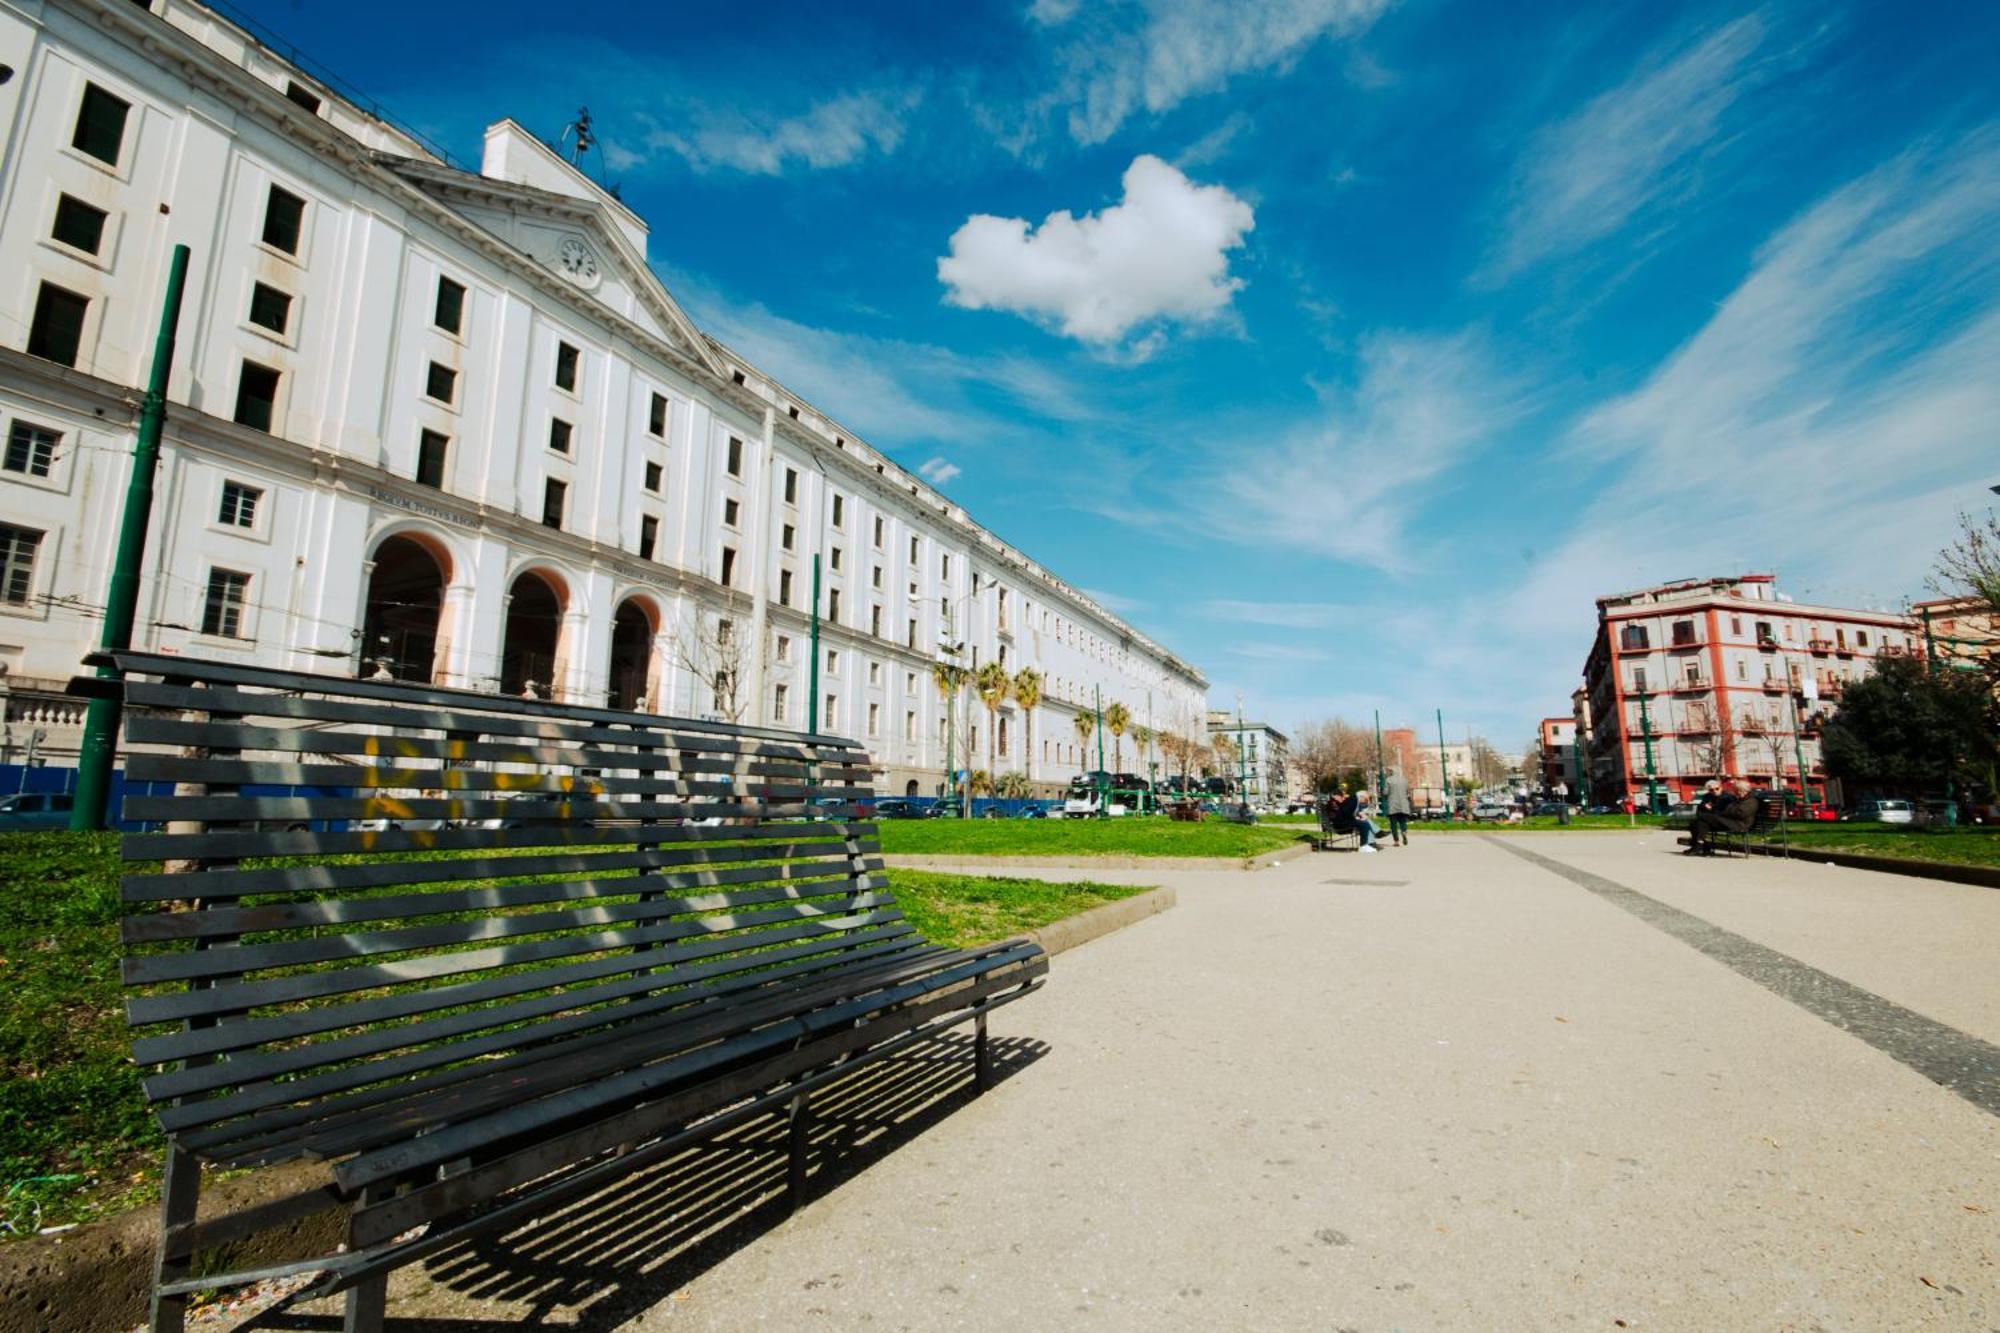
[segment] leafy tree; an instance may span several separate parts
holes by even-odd
[[[1025,768],[1032,765],[1034,753],[1034,724],[1035,712],[1043,693],[1043,678],[1037,670],[1031,667],[1023,667],[1013,678],[1011,686],[1013,696],[1023,710]]]
[[[1986,716],[1991,695],[1981,674],[1956,669],[1930,670],[1922,659],[1912,656],[1878,657],[1872,675],[1847,684],[1839,707],[1826,726],[1821,742],[1828,770],[1858,792],[1877,791],[1913,798],[1942,793],[1947,783],[1990,777],[1996,743]]]
[[[1010,770],[998,775],[993,784],[994,793],[998,796],[1013,799],[1026,797],[1032,795],[1032,783],[1025,772],[1018,770]]]
[[[1011,694],[1012,682],[1008,672],[998,662],[990,661],[978,668],[975,677],[976,691],[988,714],[988,735],[989,769],[997,771],[997,712]]]

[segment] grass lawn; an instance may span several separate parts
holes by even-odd
[[[885,855],[1094,857],[1105,856],[1208,857],[1248,858],[1297,842],[1306,830],[1300,825],[1239,825],[1215,820],[1187,823],[1149,815],[1100,820],[944,819],[883,821],[879,827]]]
[[[1107,903],[1148,891],[1142,887],[1080,882],[1054,882],[1028,879],[954,875],[904,869],[890,871],[891,885],[907,918],[929,939],[948,946],[963,947],[1007,938]]]
[[[2000,828],[1986,827],[1929,828],[1916,829],[1886,825],[1817,823],[1790,825],[1789,842],[1796,849],[1847,852],[1903,859],[2000,868]],[[1760,835],[1760,841],[1776,843],[1779,839],[1775,829]]]
[[[131,1064],[119,976],[117,876],[121,873],[114,834],[0,833],[0,1242],[46,1227],[85,1221],[155,1199],[161,1141]],[[1144,890],[1132,887],[897,871],[891,882],[910,921],[937,943],[961,947],[1006,937]]]

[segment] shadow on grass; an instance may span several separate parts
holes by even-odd
[[[514,1308],[505,1314],[396,1315],[402,1284],[392,1278],[388,1329],[395,1333],[515,1333],[552,1324],[588,1333],[619,1328],[788,1219],[786,1127],[775,1115],[739,1127],[547,1218],[446,1251],[421,1265],[432,1291],[417,1298],[422,1305],[500,1303]],[[975,1098],[971,1035],[950,1034],[862,1069],[815,1094],[808,1155],[808,1200],[830,1191],[919,1137]],[[340,1299],[271,1312],[242,1325],[244,1329],[338,1330]],[[993,1037],[994,1083],[1020,1073],[1049,1051],[1039,1040]]]

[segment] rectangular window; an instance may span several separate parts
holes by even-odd
[[[5,471],[46,478],[51,473],[54,454],[60,435],[54,430],[16,418],[10,426],[3,461]]]
[[[666,434],[668,422],[668,399],[663,395],[656,392],[651,395],[650,401],[648,430],[652,435],[663,438]]]
[[[728,440],[726,469],[730,476],[741,476],[742,466],[743,443],[739,438],[732,437]]]
[[[558,453],[567,454],[571,451],[573,428],[572,423],[553,417],[550,424],[548,447]]]
[[[917,646],[918,621],[914,616],[907,620],[906,637],[906,647],[913,649]]]
[[[951,577],[951,557],[949,553],[944,553],[941,557],[941,578],[948,582]]]
[[[784,524],[781,531],[781,547],[788,551],[794,549],[795,537],[795,530],[792,524]]]
[[[790,659],[791,641],[789,637],[781,634],[776,637],[776,660],[780,663],[789,663]]]
[[[870,633],[877,638],[882,636],[882,608],[878,605],[870,608]]]
[[[868,705],[867,718],[867,734],[870,738],[879,736],[879,719],[880,705],[872,702]]]
[[[420,432],[419,450],[416,477],[417,483],[441,490],[445,483],[448,437],[438,432],[426,429]]]
[[[269,189],[261,239],[267,244],[285,253],[296,255],[302,235],[302,223],[305,200],[273,184]]]
[[[830,731],[839,725],[837,718],[837,696],[828,692],[824,697],[824,706],[820,720],[823,731]]]
[[[108,213],[65,194],[59,197],[52,233],[54,239],[75,249],[95,255],[102,242],[104,228]]]
[[[795,504],[797,496],[798,473],[793,469],[787,467],[784,483],[784,502],[788,504]]]
[[[444,404],[452,404],[455,400],[456,370],[433,361],[428,364],[425,395]]]
[[[1856,630],[1856,645],[1859,647],[1865,647],[1869,646],[1869,636],[1867,631],[1863,630]]]
[[[17,526],[0,524],[0,602],[16,606],[28,605],[32,597],[34,578],[34,565],[43,533]]]
[[[201,632],[206,635],[231,638],[242,638],[242,620],[250,578],[248,574],[214,568],[209,577],[203,611]]]
[[[1635,693],[1643,694],[1647,692],[1647,678],[1645,668],[1634,668],[1633,675],[1633,689]]]
[[[837,675],[839,671],[840,655],[838,650],[828,649],[825,655],[825,668],[828,675]]]
[[[292,299],[289,294],[261,282],[254,283],[249,313],[250,322],[280,334],[286,333]]]
[[[877,590],[881,589],[883,585],[883,568],[879,565],[874,565],[871,571],[871,587]]]
[[[1743,634],[1741,618],[1732,616],[1730,623],[1730,632],[1732,636],[1739,637]]]
[[[828,591],[828,619],[837,622],[840,618],[840,590],[836,588]]]
[[[288,81],[285,95],[290,100],[313,114],[317,114],[321,106],[321,99],[309,89],[294,81]]]
[[[792,598],[793,578],[792,572],[788,570],[781,570],[779,574],[779,586],[778,599],[781,605],[790,607]]]
[[[1638,625],[1627,625],[1620,630],[1620,648],[1628,651],[1648,649],[1649,645],[1649,633],[1647,627]]]
[[[1009,719],[1003,715],[998,718],[996,738],[997,742],[997,750],[1000,757],[1008,757],[1010,753],[1010,732]]]
[[[872,543],[876,549],[882,549],[885,543],[886,527],[884,518],[878,515],[873,520]]]
[[[722,520],[725,526],[734,527],[738,525],[740,514],[740,505],[738,501],[732,498],[724,498]]]
[[[574,391],[577,383],[578,366],[580,353],[576,347],[564,342],[558,342],[555,373],[555,383],[557,387],[567,391]]]
[[[723,547],[721,553],[720,582],[725,586],[733,586],[733,578],[736,556],[735,548]]]
[[[909,541],[909,560],[913,565],[919,561],[919,540],[916,536],[912,536]]]
[[[646,491],[657,494],[661,491],[663,482],[663,471],[661,463],[656,462],[648,462],[644,464],[642,486]]]
[[[117,165],[121,152],[122,138],[131,104],[93,84],[87,84],[80,104],[72,138],[72,146],[88,155],[113,166]]]
[[[39,288],[25,350],[30,354],[66,366],[74,366],[78,357],[88,301],[85,297],[45,282]]]
[[[882,670],[880,662],[869,662],[868,667],[868,683],[872,686],[880,686]]]
[[[466,288],[456,281],[440,276],[435,293],[433,322],[436,327],[455,334],[461,332],[462,326]]]
[[[788,406],[788,413],[791,418],[795,420],[799,419],[800,415],[799,409],[796,404]]]
[[[1755,625],[1755,633],[1757,642],[1761,645],[1773,644],[1776,642],[1771,623],[1759,620]]]
[[[905,717],[904,737],[906,741],[912,742],[916,741],[917,727],[917,716],[914,710],[906,710]]]
[[[1695,644],[1695,632],[1694,623],[1690,620],[1674,621],[1671,627],[1671,641],[1676,648]]]
[[[773,719],[780,722],[787,721],[788,691],[787,685],[781,683],[774,686],[774,696]]]
[[[1736,674],[1739,681],[1747,680],[1747,668],[1745,662],[1738,660],[1736,663]]]
[[[659,522],[657,518],[652,516],[642,516],[638,552],[642,559],[653,560],[657,544]]]
[[[831,522],[834,527],[839,528],[844,526],[844,497],[836,494],[832,497],[831,508]]]
[[[266,432],[271,431],[275,413],[275,407],[281,372],[247,360],[242,363],[234,416],[236,422]]]
[[[221,524],[248,529],[255,527],[257,509],[261,498],[261,490],[234,481],[226,481],[222,488],[218,520]]]
[[[841,547],[830,547],[830,566],[832,571],[838,573],[842,568],[842,561],[843,553]]]
[[[544,506],[541,520],[543,525],[555,529],[561,529],[563,525],[567,486],[562,480],[550,478],[545,480]]]

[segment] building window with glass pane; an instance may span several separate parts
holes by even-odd
[[[261,498],[261,490],[229,480],[223,484],[219,516],[219,521],[223,524],[247,529],[255,527],[257,508]]]
[[[51,473],[55,450],[60,437],[57,431],[18,419],[11,424],[1,465],[8,471],[46,478]]]
[[[206,635],[231,638],[243,638],[243,616],[250,578],[248,574],[218,569],[211,571],[204,604],[201,632]]]
[[[25,606],[31,601],[34,582],[34,567],[42,532],[0,523],[0,602],[15,606]]]

